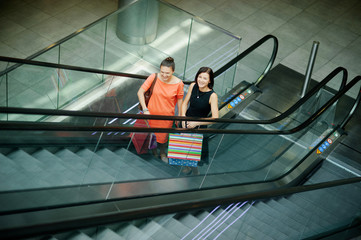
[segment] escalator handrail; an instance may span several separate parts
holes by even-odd
[[[361,103],[361,86],[360,89],[354,104],[348,115],[340,125],[340,126],[343,130],[347,124],[352,118],[355,113],[357,108],[358,108]],[[353,79],[357,78],[361,79],[361,76],[357,76]]]
[[[122,199],[104,200],[96,202],[78,204],[74,203],[66,206],[59,206],[52,208],[40,209],[34,209],[30,211],[2,214],[0,219],[5,220],[9,217],[12,221],[8,222],[7,226],[13,226],[5,228],[0,227],[0,238],[14,239],[47,234],[53,234],[57,232],[72,229],[77,229],[131,220],[184,211],[189,211],[234,203],[235,202],[254,201],[271,198],[288,196],[293,194],[329,188],[361,182],[361,177],[352,177],[354,178],[343,179],[313,184],[272,189],[253,192],[244,192],[244,184],[233,186],[220,187],[211,189],[201,189],[150,196],[145,196]],[[33,219],[33,222],[23,221],[24,217],[27,219]],[[77,210],[80,206],[82,210]],[[116,210],[110,211],[116,207]]]
[[[261,75],[254,84],[256,85],[254,86],[258,86],[264,77],[270,70],[276,58],[277,53],[278,49],[278,40],[275,36],[271,35],[266,35],[244,51],[242,53],[235,57],[227,63],[222,67],[214,72],[214,76],[216,77],[220,75],[230,68],[231,67],[250,53],[257,48],[270,39],[274,40],[274,46],[271,57],[265,69]]]
[[[113,71],[105,70],[101,70],[93,68],[89,68],[76,66],[61,64],[47,62],[31,60],[27,59],[14,58],[12,57],[0,56],[0,61],[12,62],[15,63],[31,65],[44,67],[55,68],[64,69],[83,72],[89,73],[102,74],[112,75],[116,76],[134,78],[142,79],[146,79],[148,76],[136,74],[126,73]],[[5,69],[3,72],[0,72],[0,76],[7,73]]]
[[[238,123],[243,123],[248,124],[246,123],[255,124],[271,124],[282,120],[288,117],[300,107],[308,100],[313,96],[322,88],[326,86],[326,84],[330,82],[335,76],[341,72],[343,73],[342,78],[340,86],[338,91],[339,91],[344,88],[347,82],[348,74],[348,72],[345,68],[341,67],[337,67],[330,73],[320,82],[314,87],[306,93],[306,95],[302,98],[298,100],[298,101],[285,111],[283,112],[279,115],[271,119],[261,120],[249,120],[243,119]],[[221,107],[227,106],[229,102],[233,100],[233,98],[227,102],[221,105]]]
[[[285,114],[281,114],[281,115],[269,120],[255,120],[233,119],[209,118],[186,117],[155,115],[128,114],[124,113],[98,112],[79,111],[63,110],[52,109],[34,108],[5,107],[0,107],[0,112],[4,113],[21,114],[49,115],[62,116],[90,117],[109,118],[117,118],[128,119],[128,118],[139,119],[169,120],[177,121],[175,120],[192,121],[203,121],[218,123],[240,123],[265,124],[277,122],[273,119],[279,120],[283,118],[287,117],[307,100],[312,96],[321,88],[331,79],[337,74],[342,71],[344,73],[342,82],[346,81],[347,77],[347,70],[341,67],[338,67],[332,72],[318,85],[309,91],[304,98],[300,99],[294,106],[287,110],[286,110]],[[286,116],[279,117],[283,115]]]
[[[243,119],[241,120],[231,121],[231,123],[269,124],[274,123],[283,119],[289,116],[292,112],[296,111],[299,107],[309,99],[330,81],[339,73],[342,72],[343,74],[340,89],[344,87],[346,83],[348,75],[346,69],[342,67],[339,67],[335,69],[318,84],[313,88],[302,98],[291,107],[287,110],[278,116],[274,118],[265,120],[247,120]],[[94,73],[101,74],[106,74],[124,77],[143,79],[145,79],[149,76],[142,75],[125,73],[112,71],[102,70],[91,68],[80,67],[61,64],[58,64],[45,62],[23,59],[0,56],[0,61],[6,61],[39,66],[56,68],[60,68],[77,71]],[[108,115],[110,113],[98,113],[104,115]],[[43,114],[50,115],[55,113],[45,113]],[[35,108],[31,111],[35,112],[37,110]],[[16,108],[9,108],[15,111]],[[109,117],[118,117],[113,115]],[[61,111],[60,109],[56,111]],[[207,121],[206,119],[202,121]],[[20,108],[17,110],[20,111]]]
[[[47,130],[54,131],[58,130],[63,131],[113,131],[136,132],[152,132],[175,133],[179,132],[192,133],[206,133],[229,134],[280,134],[284,135],[291,134],[302,130],[314,122],[317,118],[350,90],[354,86],[361,80],[361,76],[356,76],[353,80],[348,83],[343,89],[336,94],[317,111],[301,124],[291,129],[283,130],[264,130],[220,129],[206,128],[208,129],[194,129],[172,128],[152,128],[130,127],[94,126],[75,126],[68,124],[59,123],[39,122],[34,123],[10,121],[2,121],[0,125],[0,129],[7,130]],[[93,117],[111,117],[139,119],[155,119],[162,120],[185,121],[202,121],[228,123],[239,123],[239,120],[235,119],[223,119],[187,117],[153,115],[131,114],[124,114],[106,113],[90,112],[85,112],[61,110],[28,109],[22,108],[12,108],[0,107],[0,112],[7,113],[32,114],[49,115],[59,115]],[[360,101],[361,89],[350,111],[354,112]],[[343,123],[353,115],[348,113],[348,116],[342,121]]]

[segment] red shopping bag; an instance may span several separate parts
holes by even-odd
[[[150,137],[151,133],[135,132],[131,134],[131,139],[136,150],[138,154],[144,154],[148,152]],[[137,119],[135,123],[134,122],[134,127],[142,127],[146,128],[149,127],[148,122],[144,119]]]

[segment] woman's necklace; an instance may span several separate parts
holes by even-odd
[[[198,85],[197,88],[197,97],[199,100],[199,97],[203,95],[207,92],[209,91],[203,91],[205,92],[201,91],[200,90]]]

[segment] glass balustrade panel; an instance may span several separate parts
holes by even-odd
[[[44,52],[37,56],[32,59],[33,60],[37,61],[48,62],[58,64],[61,62],[60,59],[60,51],[61,45],[55,45],[57,46],[52,46],[48,47],[49,49],[44,50]],[[62,63],[65,64],[67,63]]]
[[[237,37],[230,35],[226,32],[211,25],[208,25],[203,22],[199,22],[195,17],[192,21],[191,31],[190,35],[186,67],[184,74],[184,79],[191,81],[193,80],[200,67],[209,67],[216,71],[239,54],[241,40]],[[233,83],[226,81],[222,83],[228,87]]]
[[[70,65],[84,67],[88,68],[103,69],[104,63],[105,34],[106,33],[107,21],[104,20],[100,22],[83,30],[84,29],[79,30],[81,32],[64,42],[60,45],[60,64]]]

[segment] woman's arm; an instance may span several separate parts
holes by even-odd
[[[192,90],[195,84],[196,83],[191,83],[188,89],[188,91],[183,101],[181,111],[181,115],[179,116],[186,116],[186,112],[188,107],[188,105],[190,98]]]
[[[218,97],[216,93],[212,93],[210,97],[210,102],[211,108],[212,118],[217,118],[219,117],[218,102]]]
[[[140,87],[137,93],[138,98],[139,100],[139,104],[141,104],[143,110],[144,109],[147,110],[142,112],[145,114],[150,114],[150,112],[149,112],[145,103],[145,99],[144,96],[145,90],[141,87]]]
[[[188,89],[188,91],[185,98],[184,98],[181,109],[181,115],[179,116],[186,116],[186,113],[190,99],[191,94],[194,86],[195,84],[196,83],[191,83]],[[182,121],[182,127],[185,128],[186,126],[185,127],[185,123],[186,122]]]

